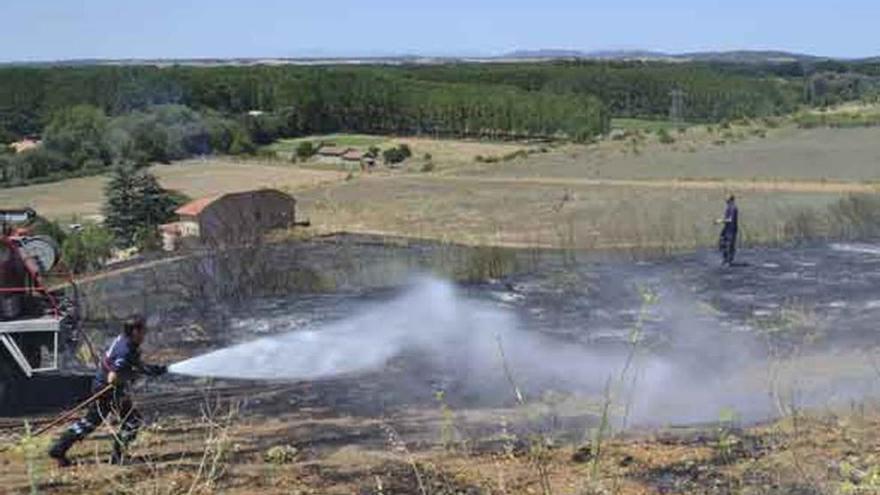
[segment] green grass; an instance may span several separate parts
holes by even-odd
[[[649,131],[654,132],[662,129],[671,130],[680,127],[688,127],[692,124],[687,123],[677,124],[667,120],[652,120],[633,118],[612,118],[611,125],[612,129],[635,130]]]
[[[304,141],[311,141],[317,144],[321,142],[332,143],[338,146],[365,148],[372,146],[382,146],[388,143],[389,138],[382,136],[377,136],[358,134],[331,134],[327,135],[311,136],[292,139],[282,139],[266,147],[268,149],[272,151],[286,153],[295,152],[297,146]]]

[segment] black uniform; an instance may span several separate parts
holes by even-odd
[[[721,252],[723,260],[723,264],[727,265],[731,265],[734,260],[736,249],[736,244],[738,232],[738,209],[735,203],[731,201],[727,204],[724,216],[722,229],[719,240],[719,249]]]
[[[126,335],[118,335],[104,355],[100,366],[96,373],[93,384],[93,392],[97,392],[107,386],[110,372],[115,372],[119,378],[115,387],[89,406],[84,416],[71,425],[59,438],[50,450],[50,455],[63,464],[67,463],[66,452],[72,445],[94,431],[100,424],[114,416],[120,420],[120,426],[113,438],[114,447],[112,461],[117,463],[121,462],[125,447],[134,440],[142,423],[142,416],[133,406],[131,399],[127,393],[127,382],[139,374],[157,376],[162,374],[168,369],[164,366],[148,365],[142,362],[139,346]]]

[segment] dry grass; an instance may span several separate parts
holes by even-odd
[[[639,154],[634,154],[624,142],[606,141],[591,147],[571,146],[563,152],[535,156],[526,162],[498,165],[481,173],[494,177],[528,177],[584,179],[695,179],[753,181],[880,181],[880,169],[877,165],[880,154],[880,128],[796,130],[789,127],[771,131],[766,139],[749,135],[755,127],[734,128],[729,131],[718,131],[708,136],[704,128],[688,130],[684,138],[673,132],[678,142],[672,145],[660,145],[654,137],[646,138]],[[719,146],[711,144],[712,140],[728,132],[745,137],[739,142]]]
[[[727,190],[722,187],[703,189],[683,187],[571,185],[521,181],[444,180],[402,177],[365,179],[302,194],[303,206],[318,230],[343,230],[403,235],[473,244],[492,244],[522,247],[528,246],[569,247],[588,249],[659,247],[678,249],[709,245],[717,241],[717,228],[712,222],[720,213]],[[782,241],[793,233],[787,229],[794,214],[804,209],[824,210],[842,198],[840,194],[759,191],[740,192],[744,242],[761,243]]]
[[[150,427],[134,446],[134,464],[120,468],[103,465],[108,439],[90,439],[73,451],[78,466],[61,472],[41,456],[35,459],[36,487],[40,493],[72,494],[85,493],[299,493],[303,494],[398,493],[450,494],[455,493],[546,493],[567,494],[610,493],[631,494],[676,493],[877,493],[875,452],[880,448],[880,411],[868,404],[850,410],[790,417],[764,425],[742,428],[731,422],[709,427],[634,433],[606,440],[597,467],[576,457],[576,444],[558,443],[546,446],[543,455],[544,471],[535,470],[533,454],[509,434],[501,445],[489,438],[468,437],[469,450],[451,450],[434,441],[396,433],[417,424],[431,432],[443,417],[409,412],[395,420],[392,446],[385,443],[389,427],[381,421],[290,412],[274,418],[237,417],[232,423],[219,423],[186,417],[168,417]],[[31,490],[26,455],[9,436],[0,452],[0,484],[7,493],[27,493]],[[213,479],[206,475],[212,454],[223,448]],[[291,453],[282,458],[267,455],[280,449]]]
[[[192,197],[197,197],[267,187],[291,191],[298,191],[304,188],[313,188],[326,183],[342,180],[344,176],[341,172],[308,170],[280,163],[264,163],[253,161],[239,161],[228,159],[210,159],[206,160],[189,160],[170,165],[158,165],[151,169],[159,178],[164,187],[180,191]],[[9,207],[32,206],[43,215],[55,219],[69,219],[75,215],[83,216],[100,214],[103,198],[104,177],[97,176],[67,180],[55,183],[0,190],[0,206]]]
[[[767,242],[825,235],[825,211],[848,193],[878,193],[880,142],[877,129],[777,129],[766,139],[753,136],[738,143],[721,147],[710,144],[721,132],[747,134],[761,123],[743,123],[724,129],[697,127],[674,133],[677,142],[666,146],[650,135],[641,136],[638,156],[627,141],[608,140],[596,145],[548,148],[520,143],[490,143],[419,138],[390,138],[388,144],[408,143],[414,155],[400,170],[384,169],[368,174],[313,169],[312,164],[292,165],[285,162],[191,161],[154,168],[164,185],[195,197],[258,187],[275,187],[297,193],[303,217],[312,220],[315,232],[354,231],[418,237],[483,245],[565,247],[582,249],[647,248],[665,251],[715,244],[717,232],[711,222],[722,207],[725,195],[734,191],[741,199],[745,242]],[[11,206],[29,204],[53,219],[100,212],[103,178],[83,178],[52,184],[0,191],[0,203]],[[432,172],[421,172],[427,154],[431,154]],[[680,148],[696,146],[694,154]]]

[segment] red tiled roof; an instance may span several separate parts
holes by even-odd
[[[41,143],[42,141],[26,138],[19,141],[9,144],[9,147],[17,153],[21,153],[25,151],[37,148]]]
[[[209,197],[205,197],[194,200],[178,208],[175,212],[177,215],[184,216],[197,216],[209,205],[219,198],[221,196],[211,196]]]
[[[351,149],[353,150],[349,150],[342,155],[343,160],[348,160],[359,161],[364,157],[364,153],[360,151]]]
[[[344,148],[333,146],[324,146],[319,149],[318,154],[325,156],[341,156],[348,152],[351,148]]]

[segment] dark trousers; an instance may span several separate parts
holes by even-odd
[[[99,426],[106,421],[118,420],[119,426],[113,438],[114,448],[114,455],[118,456],[130,442],[134,440],[143,422],[142,415],[134,408],[130,397],[125,393],[124,389],[116,388],[109,392],[89,406],[83,416],[69,427],[56,443],[55,448],[63,454],[76,442],[81,440],[90,434]]]
[[[729,265],[733,263],[736,251],[737,232],[725,230],[721,233],[719,241],[719,250],[722,255],[722,259],[723,263]]]

